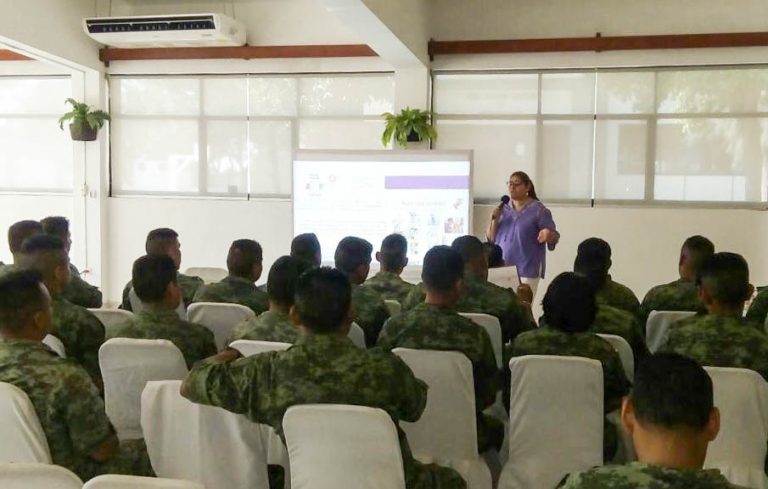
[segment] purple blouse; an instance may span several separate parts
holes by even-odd
[[[538,243],[537,238],[540,231],[545,228],[557,231],[550,211],[539,200],[531,200],[522,210],[518,211],[510,204],[505,204],[498,221],[495,243],[502,248],[505,265],[516,265],[520,277],[533,278],[544,277],[545,269],[545,244]],[[549,245],[550,250],[554,249],[555,245]]]

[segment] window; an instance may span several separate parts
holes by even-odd
[[[714,69],[594,70],[497,73],[437,73],[434,77],[434,106],[440,138],[436,142],[437,148],[475,149],[475,195],[481,199],[496,199],[505,189],[503,183],[512,171],[524,170],[534,179],[539,194],[547,199],[568,201],[705,202],[768,203],[768,67],[725,67]]]
[[[69,109],[63,102],[73,93],[70,77],[66,76],[58,77],[0,76],[0,162],[0,191],[12,191],[42,193],[63,193],[72,191],[74,182],[72,144],[66,125],[63,131],[58,128],[57,119]]]
[[[390,74],[353,75],[253,76],[249,75],[221,76],[111,77],[112,134],[112,163],[113,191],[117,194],[154,194],[240,196],[290,196],[292,155],[296,149],[373,149],[381,147],[381,113],[394,110],[394,81]]]

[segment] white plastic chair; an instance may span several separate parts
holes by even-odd
[[[42,463],[1,463],[0,468],[0,486],[4,489],[81,489],[83,485],[82,481],[72,472],[60,466]]]
[[[719,469],[728,480],[735,485],[759,489],[768,488],[768,480],[764,471],[764,463],[768,438],[768,385],[760,375],[752,370],[736,368],[705,367],[713,382],[714,396],[714,404],[720,410],[721,426],[719,434],[709,446],[704,467]]]
[[[387,307],[389,311],[390,316],[394,316],[400,314],[402,310],[401,304],[397,300],[387,299],[383,301]]]
[[[619,356],[625,374],[628,380],[632,382],[634,378],[634,357],[633,352],[628,342],[621,336],[609,334],[596,334],[600,337],[609,342]]]
[[[261,341],[253,340],[237,340],[230,343],[230,347],[240,352],[244,356],[249,356],[270,351],[281,350],[286,350],[293,345],[289,343]]]
[[[188,307],[187,314],[189,321],[203,325],[213,332],[217,347],[220,351],[224,346],[232,331],[237,324],[255,317],[254,310],[239,304],[225,303],[197,302],[192,304]]]
[[[690,311],[651,311],[646,322],[646,341],[650,352],[654,353],[666,342],[670,326],[674,323],[682,319],[695,315],[697,313]]]
[[[421,350],[397,348],[392,352],[400,357],[411,369],[416,377],[427,383],[429,387],[426,407],[420,419],[416,423],[400,422],[401,428],[405,431],[414,457],[425,463],[435,463],[451,467],[461,474],[467,483],[468,489],[491,489],[492,479],[489,468],[478,452],[475,405],[475,396],[472,364],[466,356],[458,352]]]
[[[292,489],[405,489],[403,467],[397,432],[391,417],[383,410],[359,406],[321,404],[294,406],[288,409],[283,419],[283,424],[290,460]]]
[[[262,432],[259,426],[245,417],[220,408],[192,403],[180,395],[181,381],[153,381],[146,384],[141,399],[141,422],[149,455],[154,469],[158,476],[198,482],[206,487],[236,489],[268,488],[267,457],[262,441]]]
[[[508,461],[503,468],[498,487],[502,489],[552,489],[567,474],[602,465],[603,445],[603,373],[600,361],[578,357],[548,356],[535,355],[514,358],[510,361],[511,381],[510,418],[508,436],[509,450]]]
[[[217,267],[190,267],[183,273],[186,275],[200,277],[206,284],[213,283],[220,281],[228,276],[228,272],[226,269]]]
[[[183,356],[178,348],[168,340],[131,339],[126,338],[113,338],[105,342],[99,349],[99,363],[104,383],[104,393],[106,413],[117,431],[118,437],[122,440],[143,438],[140,423],[141,403],[141,394],[147,382],[154,380],[182,380],[188,372]]]
[[[117,325],[135,317],[133,312],[120,309],[112,309],[91,308],[87,309],[95,316],[98,318],[105,328],[106,337],[110,337],[110,330]]]
[[[60,339],[54,335],[48,334],[43,338],[42,343],[49,347],[53,351],[61,358],[66,358],[66,350],[64,345]]]
[[[204,486],[194,482],[184,480],[161,478],[120,475],[109,474],[96,477],[88,481],[83,487],[83,489],[205,489]]]
[[[488,281],[498,286],[505,288],[511,288],[514,292],[521,283],[519,275],[516,266],[512,265],[513,266],[508,266],[488,269]]]
[[[461,312],[459,314],[471,320],[486,330],[491,340],[497,363],[497,367],[501,368],[503,360],[502,361],[503,349],[503,342],[501,326],[498,318],[489,314],[479,313],[467,313]]]
[[[8,383],[0,382],[0,462],[16,462],[51,463],[51,457],[46,437],[34,408],[27,394],[17,387]],[[1,483],[0,487],[4,487]]]
[[[365,334],[362,328],[354,321],[350,326],[350,330],[348,336],[352,341],[355,345],[362,349],[366,349],[365,338]]]

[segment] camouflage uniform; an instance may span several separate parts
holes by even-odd
[[[682,470],[647,464],[639,462],[633,462],[626,465],[612,465],[594,468],[587,471],[569,476],[559,487],[566,489],[680,489],[740,489],[732,484],[717,469],[703,470]]]
[[[640,304],[637,298],[631,289],[615,281],[613,281],[609,275],[606,282],[597,292],[596,297],[598,304],[604,304],[630,312],[634,315],[638,315],[640,310]]]
[[[76,267],[70,263],[70,269],[71,281],[61,294],[63,298],[76,305],[88,308],[100,308],[102,305],[102,292],[96,287],[91,285],[80,277],[80,273]]]
[[[195,295],[197,291],[204,283],[201,278],[194,276],[188,276],[181,273],[177,273],[177,281],[182,291],[183,303],[185,308],[192,303]],[[122,295],[122,301],[120,308],[125,310],[132,311],[132,309],[129,298],[129,294],[132,287],[132,281],[129,281],[124,288]]]
[[[400,359],[389,353],[376,349],[369,351],[358,349],[348,338],[335,335],[310,335],[300,336],[295,345],[286,351],[265,353],[225,363],[202,362],[192,369],[187,379],[190,401],[222,407],[233,412],[243,414],[255,422],[269,424],[283,437],[282,421],[286,410],[293,405],[319,403],[335,403],[366,406],[383,409],[391,416],[396,425],[399,420],[413,422],[419,419],[426,405],[427,388]],[[407,489],[423,489],[436,488],[455,489],[467,487],[461,477],[452,470],[434,465],[424,465],[414,460],[404,434],[398,426]]]
[[[24,391],[30,399],[39,418],[48,443],[53,463],[64,467],[72,471],[85,481],[97,475],[109,473],[140,475],[153,475],[143,441],[121,442],[119,451],[110,459],[104,462],[97,462],[88,455],[116,433],[106,415],[104,405],[98,391],[85,371],[70,359],[61,359],[40,342],[12,339],[0,339],[0,381],[12,384]]]
[[[217,283],[204,285],[200,287],[194,295],[193,302],[235,303],[248,307],[253,310],[256,315],[260,314],[268,309],[268,299],[266,293],[258,289],[254,283],[247,279],[233,276],[228,276]]]
[[[54,296],[52,300],[52,308],[53,312],[51,334],[59,338],[64,345],[67,357],[75,360],[87,371],[96,385],[101,389],[103,385],[98,359],[98,351],[105,339],[105,329],[100,320],[85,308],[73,304],[59,296]]]
[[[181,320],[175,310],[157,310],[145,309],[132,318],[115,326],[110,332],[109,338],[162,339],[169,340],[181,351],[188,367],[200,360],[216,354],[217,350],[213,333],[204,326]]]
[[[666,342],[659,349],[663,352],[674,352],[692,358],[704,366],[745,368],[757,371],[768,381],[768,336],[762,330],[762,325],[736,317],[709,315],[698,315],[675,322],[670,328]]]
[[[362,285],[352,284],[351,297],[352,305],[355,310],[355,316],[354,320],[363,330],[365,334],[365,341],[368,348],[374,346],[385,321],[389,318],[389,311],[381,296],[372,288]]]
[[[298,332],[289,317],[287,313],[271,311],[267,311],[256,317],[242,322],[235,327],[232,332],[228,343],[240,339],[291,343],[295,343],[298,337]]]
[[[0,277],[1,277],[6,274],[11,272],[15,269],[15,265],[11,264],[5,264],[1,262],[0,263]]]
[[[481,452],[493,447],[499,448],[503,439],[503,425],[495,419],[485,416],[481,411],[493,404],[500,386],[500,373],[497,367],[491,340],[485,330],[470,320],[459,315],[451,308],[422,303],[409,311],[393,317],[386,322],[379,338],[378,345],[385,349],[404,348],[446,351],[457,351],[462,353],[472,362],[475,390],[477,418],[478,446]]]
[[[698,300],[698,289],[694,282],[679,279],[671,283],[656,286],[649,290],[642,302],[640,310],[640,319],[644,325],[647,320],[648,316],[652,310],[662,311],[693,311],[705,313],[705,310]]]
[[[649,351],[647,347],[644,330],[635,316],[624,310],[609,306],[610,305],[599,304],[595,320],[589,330],[591,333],[610,334],[619,336],[625,339],[629,344],[632,349],[634,358],[636,362],[649,355]]]
[[[768,287],[763,287],[758,293],[752,302],[746,314],[746,319],[759,324],[764,324],[767,316],[768,316]]]
[[[381,271],[366,281],[365,285],[374,289],[386,300],[396,300],[402,304],[410,292],[415,286],[405,281],[398,275],[391,272]]]

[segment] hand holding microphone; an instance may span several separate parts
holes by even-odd
[[[505,205],[509,203],[510,199],[509,195],[504,195],[500,198],[501,202],[494,210],[492,214],[492,220],[497,220],[501,213],[504,206]]]

